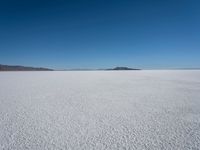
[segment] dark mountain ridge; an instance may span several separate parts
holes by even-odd
[[[142,69],[138,69],[126,67],[114,67],[116,68],[108,69],[106,70],[117,70],[115,71],[120,70],[140,70]]]
[[[29,67],[25,66],[13,65],[4,65],[0,64],[0,71],[53,71],[53,69],[38,67]]]

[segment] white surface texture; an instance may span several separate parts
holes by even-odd
[[[97,150],[106,149],[112,149],[163,150],[195,150],[200,149],[200,71],[166,71],[82,71],[52,72],[0,72],[0,150],[23,150],[28,149],[33,150],[82,149],[88,150],[93,149]]]

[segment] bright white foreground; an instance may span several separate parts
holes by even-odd
[[[162,150],[167,149],[179,150],[190,149],[200,149],[200,71],[103,71],[71,71],[67,72],[0,72],[0,149],[11,150],[19,150],[28,149],[32,150],[59,149],[115,149],[149,149],[154,150],[158,149]]]

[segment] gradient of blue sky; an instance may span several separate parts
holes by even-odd
[[[13,64],[33,66],[40,66],[60,69],[67,68],[107,68],[115,66],[125,66],[141,68],[179,68],[200,67],[200,0],[104,0],[13,0],[0,0],[0,64]]]

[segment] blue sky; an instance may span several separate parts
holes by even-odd
[[[49,67],[57,69],[72,68],[108,68],[116,66],[125,66],[148,69],[159,68],[200,68],[200,0],[195,0],[125,0],[55,0],[3,0],[0,3],[0,64],[35,66]]]

